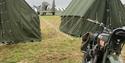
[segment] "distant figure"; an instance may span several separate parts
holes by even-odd
[[[49,3],[44,1],[43,3],[42,1],[42,11],[48,11],[47,10],[47,9],[49,5]],[[44,13],[41,15],[46,15],[46,12],[42,12]]]

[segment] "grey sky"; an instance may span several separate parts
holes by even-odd
[[[56,8],[66,8],[70,2],[72,0],[55,0],[56,2]],[[42,1],[46,1],[50,3],[51,5],[53,0],[26,0],[31,6],[36,5],[37,6],[41,5]]]
[[[66,8],[71,1],[72,0],[55,0],[56,2],[56,8]],[[53,0],[26,0],[31,6],[36,5],[37,6],[41,5],[42,1],[46,1],[50,3],[51,4]],[[121,0],[124,4],[125,4],[125,0]]]
[[[125,4],[125,0],[120,0],[124,3],[122,4]]]

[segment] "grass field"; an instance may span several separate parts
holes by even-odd
[[[79,38],[75,38],[67,35],[59,31],[60,17],[56,16],[52,17],[51,16],[48,16],[44,17],[40,17],[41,23],[42,39],[42,41],[40,42],[30,42],[22,43],[11,45],[4,45],[0,46],[0,63],[79,63],[81,62],[82,52],[81,54],[80,49],[81,39]]]
[[[80,49],[81,39],[79,38],[72,37],[65,34],[59,31],[60,17],[56,16],[42,16],[44,17],[40,17],[41,22],[41,26],[42,40],[41,42],[30,42],[22,43],[11,45],[4,45],[0,46],[0,63],[81,63],[82,53],[81,54]],[[124,56],[124,52],[125,53],[123,50],[122,54],[123,52],[122,56]]]

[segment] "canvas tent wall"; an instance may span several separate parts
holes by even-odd
[[[115,28],[123,26],[125,26],[125,9],[123,5],[120,0],[72,0],[72,1],[66,9],[63,14],[61,19],[62,21],[61,20],[60,30],[68,34],[75,36],[80,36],[87,32],[99,32],[103,30],[103,28],[96,24],[91,22],[87,21],[87,19],[95,20],[96,21],[100,21],[98,22],[103,23],[107,26],[111,26],[109,27]]]
[[[40,23],[38,15],[37,15],[25,1],[26,0],[0,0],[0,42],[7,42],[16,41],[20,41],[35,40],[40,40],[41,38],[40,27]]]

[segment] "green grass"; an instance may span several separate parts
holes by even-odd
[[[59,31],[60,17],[56,16],[42,16],[41,18],[40,16],[41,23],[42,39],[42,41],[40,42],[31,42],[21,43],[13,45],[4,45],[0,46],[0,63],[81,63],[82,56],[82,52],[81,54],[80,49],[81,39],[79,38],[72,37],[65,34]],[[124,50],[122,55],[124,56],[124,52],[125,54]]]
[[[42,41],[40,42],[31,42],[21,43],[13,45],[4,45],[0,46],[0,63],[80,63],[81,61],[82,53],[80,51],[80,46],[81,40],[80,38],[76,38],[66,35],[63,33],[59,31],[60,17],[56,16],[42,16],[44,17],[40,17],[41,23],[42,39]]]

